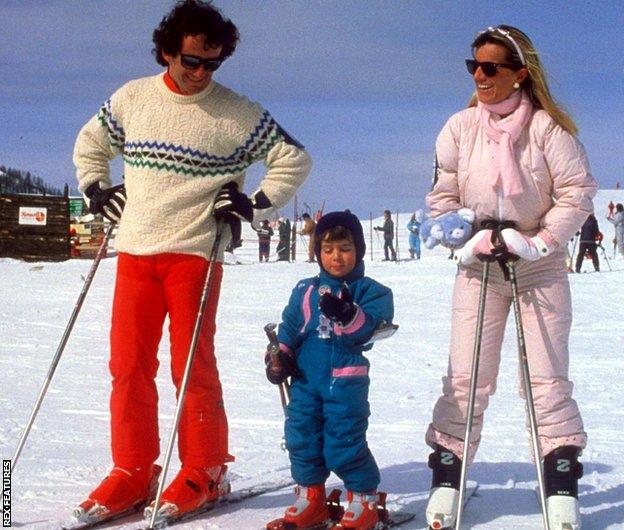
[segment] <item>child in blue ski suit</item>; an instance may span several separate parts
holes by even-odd
[[[379,469],[367,445],[366,434],[370,409],[368,400],[369,378],[369,360],[362,354],[373,346],[368,343],[377,327],[393,319],[393,297],[390,289],[364,275],[365,242],[361,224],[356,216],[347,211],[329,213],[322,217],[316,227],[315,253],[321,269],[317,276],[302,280],[297,284],[283,313],[277,336],[280,343],[279,367],[274,366],[267,357],[267,375],[270,381],[277,384],[292,376],[290,401],[285,426],[286,443],[291,462],[291,472],[297,484],[297,500],[286,512],[284,520],[301,529],[327,520],[329,516],[325,502],[325,482],[332,470],[342,479],[348,491],[349,505],[341,522],[344,528],[372,529],[378,521],[377,506],[380,499],[376,489],[380,481]]]
[[[409,233],[409,250],[411,259],[420,259],[421,255],[420,242],[420,230],[423,214],[422,210],[419,210],[412,215],[407,225],[407,229]]]

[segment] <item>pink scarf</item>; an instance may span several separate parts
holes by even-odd
[[[533,106],[525,92],[521,90],[517,90],[507,99],[499,103],[489,104],[478,103],[480,114],[480,122],[485,131],[488,138],[497,144],[491,164],[490,173],[490,182],[492,186],[502,188],[504,196],[511,196],[521,194],[523,189],[519,171],[514,158],[514,145],[528,121],[532,113]],[[504,119],[498,117],[512,113]]]

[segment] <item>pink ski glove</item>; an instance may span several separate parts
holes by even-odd
[[[463,248],[456,253],[456,260],[465,265],[469,265],[479,260],[478,255],[491,255],[492,251],[494,247],[491,242],[492,234],[492,230],[488,229],[478,231],[471,239],[469,239],[466,243]]]
[[[501,236],[508,250],[519,257],[531,261],[535,261],[550,254],[552,250],[545,241],[541,237],[537,236],[530,238],[511,228],[501,230]]]

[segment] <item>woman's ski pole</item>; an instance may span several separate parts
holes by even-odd
[[[110,239],[117,223],[111,223],[108,228],[102,241],[80,293],[56,351],[30,417],[19,441],[14,455],[13,455],[11,467],[14,470],[32,426],[34,422],[53,377],[71,333],[100,262],[104,256]]]
[[[546,494],[542,460],[540,453],[538,430],[533,397],[531,385],[531,381],[523,329],[514,260],[510,259],[506,263],[509,274],[509,280],[511,285],[513,306],[514,310],[518,344],[518,350],[522,376],[522,382],[525,394],[527,412],[529,417],[529,421],[532,446],[537,473],[539,494],[543,520],[544,530],[550,530],[546,507]]]
[[[160,500],[163,492],[165,480],[170,462],[183,407],[186,391],[199,339],[200,331],[202,327],[205,312],[214,277],[215,264],[220,244],[223,227],[223,221],[219,220],[217,224],[215,238],[211,252],[209,256],[208,266],[192,337],[185,369],[181,383],[176,406],[173,423],[163,464],[153,508],[148,528],[153,529],[158,512]]]
[[[465,434],[464,439],[464,445],[461,466],[460,482],[457,515],[455,526],[455,530],[459,530],[461,525],[461,521],[466,490],[466,478],[472,426],[474,415],[475,400],[477,385],[484,317],[485,305],[490,266],[490,261],[485,261],[483,267],[478,309],[472,361]]]

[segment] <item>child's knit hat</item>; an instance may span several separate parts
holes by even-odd
[[[318,262],[321,263],[320,257],[321,235],[326,231],[337,226],[342,226],[348,229],[352,233],[356,250],[356,262],[363,260],[366,250],[366,246],[362,226],[357,216],[353,214],[348,210],[342,211],[331,212],[323,215],[317,223],[315,231],[315,254]]]

